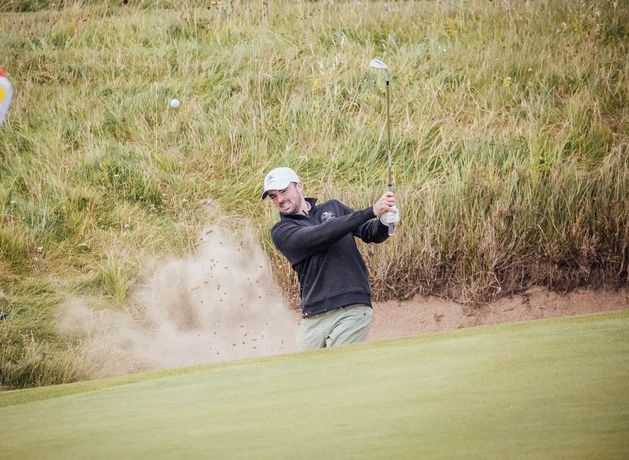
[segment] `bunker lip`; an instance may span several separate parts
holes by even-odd
[[[374,319],[367,341],[374,341],[484,325],[534,320],[547,318],[571,316],[629,309],[629,287],[616,290],[597,290],[577,289],[566,294],[562,294],[540,287],[532,287],[524,293],[507,297],[480,307],[471,307],[449,300],[432,297],[417,296],[407,301],[374,302]]]

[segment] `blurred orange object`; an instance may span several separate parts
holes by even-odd
[[[2,68],[0,68],[0,126],[3,122],[10,105],[13,93],[13,89],[11,84]]]

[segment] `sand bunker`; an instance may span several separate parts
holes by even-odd
[[[285,353],[295,351],[295,339],[297,324],[295,313],[286,306],[279,287],[273,282],[267,258],[259,247],[239,241],[224,229],[213,228],[203,232],[196,253],[188,258],[168,261],[158,266],[133,295],[133,302],[122,311],[96,310],[84,300],[77,299],[67,304],[60,322],[61,332],[81,336],[80,359],[84,361],[91,377],[103,377],[138,371],[159,369]]]
[[[81,360],[90,377],[103,377],[133,372],[296,352],[295,341],[300,316],[298,311],[287,306],[278,287],[272,278],[268,260],[254,237],[247,239],[253,243],[245,243],[222,228],[216,227],[203,232],[196,253],[187,258],[170,260],[158,265],[135,291],[131,304],[119,311],[94,308],[86,299],[76,299],[68,303],[60,322],[61,332],[82,337],[77,360]],[[509,297],[487,305],[473,307],[434,297],[416,297],[408,301],[374,302],[374,319],[368,339],[373,341],[488,324],[519,321],[623,309],[629,309],[629,287],[613,291],[578,290],[562,295],[535,286],[522,294]]]

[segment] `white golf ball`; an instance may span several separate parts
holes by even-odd
[[[170,102],[170,107],[175,109],[179,107],[180,105],[180,101],[177,99],[171,99]]]

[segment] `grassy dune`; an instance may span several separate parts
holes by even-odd
[[[148,258],[190,252],[200,229],[217,218],[239,218],[257,230],[287,294],[296,284],[290,268],[269,242],[268,230],[277,214],[257,198],[264,172],[285,163],[301,171],[308,193],[322,198],[339,197],[355,207],[366,207],[384,189],[386,178],[383,81],[366,67],[371,57],[380,57],[392,67],[392,118],[395,181],[403,216],[397,237],[381,247],[364,248],[377,298],[404,297],[410,293],[441,294],[467,301],[483,301],[535,284],[564,289],[579,286],[599,287],[626,284],[629,253],[629,178],[626,38],[629,10],[627,2],[419,1],[395,2],[351,2],[271,1],[267,16],[260,1],[106,2],[12,0],[0,2],[0,60],[16,89],[13,106],[0,132],[0,308],[10,316],[0,323],[0,386],[15,387],[64,382],[86,377],[70,352],[73,343],[58,337],[53,324],[60,305],[70,296],[88,296],[104,308],[123,308]],[[167,106],[173,96],[183,103],[176,111]]]
[[[0,418],[3,422],[3,458],[146,458],[324,458],[623,458],[629,450],[626,434],[629,429],[628,344],[629,312],[606,314],[486,327],[273,358],[195,368],[166,373],[0,393]]]

